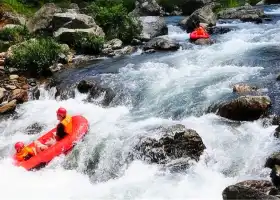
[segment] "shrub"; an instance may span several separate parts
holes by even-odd
[[[121,1],[103,0],[98,0],[95,2],[90,4],[87,8],[87,14],[93,16],[97,24],[102,28],[106,35],[106,39],[110,40],[111,39],[117,38],[121,39],[124,43],[130,43],[132,39],[138,36],[141,32],[141,28],[138,24],[132,17],[128,16],[128,13],[126,9],[123,5]]]
[[[74,38],[73,45],[74,48],[81,53],[90,54],[96,54],[100,53],[103,47],[104,42],[104,38],[95,36],[96,35],[90,35],[86,33],[77,33]]]
[[[67,54],[69,50],[64,48],[53,40],[47,38],[41,39],[32,39],[24,42],[13,47],[12,48],[12,55],[8,57],[7,61],[5,64],[5,68],[12,67],[17,68],[19,71],[28,72],[32,75],[37,75],[48,70],[51,65],[59,58],[59,54],[63,53]]]
[[[17,26],[13,28],[6,28],[0,31],[0,40],[4,41],[8,41],[14,43],[16,43],[21,42],[25,40],[30,39],[31,35],[30,35],[28,30],[27,27],[23,26]]]

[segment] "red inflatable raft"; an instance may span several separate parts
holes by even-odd
[[[55,157],[58,156],[63,153],[65,154],[71,150],[78,141],[82,139],[85,134],[87,134],[88,130],[88,122],[84,117],[80,116],[73,116],[72,119],[73,124],[72,126],[73,130],[73,134],[64,138],[56,143],[56,144],[50,147],[46,150],[41,152],[35,156],[25,161],[19,162],[15,160],[15,165],[18,166],[24,167],[25,169],[29,170],[45,165],[49,162]],[[54,131],[55,133],[56,129],[57,128],[54,128],[38,139],[40,142],[44,144],[48,139],[52,137]],[[34,147],[34,143],[32,141],[32,143],[27,146],[31,147]]]
[[[206,39],[210,37],[208,33],[206,32],[205,32],[202,34],[198,34],[197,31],[192,31],[194,32],[190,33],[190,38],[191,40],[202,39],[202,38]]]

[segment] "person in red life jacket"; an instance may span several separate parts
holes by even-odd
[[[30,148],[32,147],[25,146],[23,142],[17,142],[14,146],[16,151],[15,158],[16,160],[20,162],[23,161],[27,160],[36,155],[36,151],[35,148]]]
[[[193,24],[194,30],[195,31],[191,32],[190,36],[190,40],[194,41],[198,39],[205,38],[205,39],[210,37],[205,28],[200,24],[199,20],[194,20]]]
[[[66,109],[61,107],[61,108],[58,109],[56,113],[57,113],[57,119],[60,121],[56,128],[56,132],[54,132],[53,138],[52,138],[43,144],[41,142],[37,141],[34,142],[37,147],[41,149],[39,150],[44,150],[53,145],[58,141],[59,141],[65,137],[65,136],[73,134],[72,133],[72,116],[68,115]]]

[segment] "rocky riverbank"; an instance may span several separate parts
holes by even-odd
[[[180,44],[167,36],[168,32],[166,22],[162,16],[169,15],[154,1],[139,1],[135,3],[135,9],[130,14],[141,29],[138,35],[134,35],[129,42],[124,38],[106,38],[105,28],[97,24],[96,20],[86,9],[82,9],[77,5],[72,4],[69,8],[63,9],[54,4],[45,4],[29,19],[14,13],[6,12],[1,14],[1,31],[14,29],[28,31],[21,35],[22,32],[16,32],[18,37],[11,38],[7,41],[11,46],[8,51],[0,54],[0,114],[6,114],[14,111],[17,105],[32,99],[38,99],[40,95],[38,88],[40,76],[52,77],[53,81],[49,82],[49,87],[57,87],[56,97],[65,99],[74,97],[76,90],[87,95],[86,102],[93,102],[99,97],[104,97],[99,104],[104,107],[109,106],[117,94],[113,89],[102,86],[94,80],[82,80],[68,87],[59,85],[59,81],[52,76],[65,68],[74,67],[81,53],[95,58],[128,55],[141,48],[143,52],[164,51],[175,51],[180,48]],[[140,159],[148,163],[154,163],[172,171],[183,171],[193,163],[197,162],[206,149],[202,139],[197,131],[180,124],[170,127],[158,127],[157,131],[162,136],[158,138],[146,137],[140,138],[129,155],[127,163],[135,159]],[[245,83],[241,83],[233,86],[233,92],[237,97],[224,102],[218,102],[209,108],[209,112],[214,112],[223,118],[235,121],[252,121],[271,118],[270,108],[274,105],[269,96],[262,94],[262,89]],[[190,1],[179,11],[174,13],[182,13],[189,15],[179,23],[188,33],[193,30],[193,22],[198,20],[207,28],[210,33],[220,34],[228,31],[215,26],[218,19],[239,19],[244,22],[262,23],[266,17],[261,9],[249,5],[215,12],[217,5],[212,2],[204,2],[193,7]],[[263,166],[271,169],[272,181],[262,180],[249,180],[226,187],[222,193],[223,199],[278,199],[279,192],[278,188],[280,184],[278,154],[273,154]],[[199,45],[213,44],[214,40],[204,39],[195,42]],[[41,33],[46,38],[51,36],[55,41],[50,42],[36,36]],[[47,59],[38,59],[33,64],[34,57],[40,51],[42,58],[51,57]],[[26,75],[26,71],[34,70],[37,79],[32,79],[33,73]],[[271,123],[280,125],[274,117]],[[279,135],[279,126],[275,132],[275,136]]]

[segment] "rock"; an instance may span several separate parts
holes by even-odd
[[[280,165],[275,164],[272,168],[270,175],[271,179],[271,180],[276,187],[279,188],[280,184]]]
[[[3,114],[11,112],[15,110],[16,106],[16,100],[13,100],[5,104],[0,105],[0,114]]]
[[[52,73],[54,73],[61,70],[63,66],[63,64],[59,63],[55,63],[57,64],[54,64],[51,66],[49,68]]]
[[[205,23],[208,27],[214,26],[216,25],[217,17],[213,10],[215,8],[216,4],[212,3],[201,8],[192,13],[189,17],[186,18],[186,20],[182,20],[180,24],[187,32],[188,33],[192,32],[196,27],[196,24],[201,23]]]
[[[232,120],[243,121],[251,121],[259,119],[261,116],[265,114],[268,109],[271,105],[271,101],[269,97],[267,96],[252,96],[246,95],[248,96],[244,96],[238,97],[238,98],[220,105],[217,114],[221,116]]]
[[[111,103],[116,94],[114,93],[112,89],[103,87],[100,84],[93,80],[83,80],[79,82],[76,87],[77,87],[78,91],[82,93],[88,93],[87,100],[90,102],[103,95],[105,95],[104,96],[101,103],[102,105],[107,106]],[[69,93],[72,91],[68,88],[67,87],[67,92]],[[64,91],[60,89],[60,91],[58,90],[60,94],[64,92]]]
[[[27,22],[27,26],[30,32],[34,33],[35,32],[44,32],[51,33],[53,32],[53,28],[51,23],[53,18],[56,13],[58,13],[62,12],[62,9],[58,7],[53,3],[48,3],[44,5],[34,14],[34,16]]]
[[[212,0],[184,0],[180,6],[180,7],[182,10],[184,16],[186,16],[190,15],[198,9],[201,8],[206,5],[214,1]]]
[[[164,13],[162,9],[155,0],[136,0],[135,3],[135,9],[132,11],[133,15],[138,16],[162,16]]]
[[[38,123],[35,123],[31,125],[26,128],[26,131],[28,135],[30,135],[37,134],[43,130],[44,126]]]
[[[28,94],[26,90],[20,89],[15,89],[14,91],[13,89],[12,96],[12,100],[15,100],[13,99],[17,100],[17,103],[23,103],[28,101]]]
[[[262,17],[264,17],[264,13],[263,10],[256,8],[253,7],[249,5],[240,7],[232,8],[231,8],[223,10],[218,13],[218,18],[221,19],[239,19],[244,22],[251,22],[262,23]]]
[[[217,34],[222,34],[227,33],[235,29],[233,28],[228,27],[224,27],[218,26],[220,27],[215,26],[213,27],[207,27],[207,32],[212,35]]]
[[[17,75],[10,75],[9,79],[11,80],[15,80],[19,78],[19,76]]]
[[[2,67],[5,63],[5,60],[4,59],[0,59],[0,64]]]
[[[139,143],[134,147],[134,151],[130,155],[131,159],[141,159],[146,161],[150,163],[165,164],[165,167],[169,165],[174,166],[171,161],[173,160],[185,158],[186,159],[192,159],[198,161],[200,156],[206,147],[197,132],[191,129],[186,129],[184,125],[178,125],[172,126],[167,129],[164,129],[165,135],[158,140],[153,138],[144,137],[140,139]],[[182,162],[186,166],[189,164],[186,162]],[[175,167],[178,169],[178,165]],[[175,162],[178,164],[179,162]]]
[[[84,14],[65,12],[67,13],[55,13],[53,17],[52,22],[53,30],[55,31],[59,29],[60,28],[79,29],[86,29],[91,28],[97,26],[93,18],[90,16]]]
[[[224,200],[241,199],[239,200],[248,199],[261,199],[274,200],[278,200],[280,199],[274,196],[268,195],[264,193],[254,189],[248,187],[236,185],[230,185],[223,190],[222,195]]]
[[[11,90],[13,90],[17,88],[17,87],[13,85],[5,84],[5,88]]]
[[[165,21],[163,17],[157,17],[150,16],[146,17],[140,17],[139,20],[140,20],[143,27],[141,35],[139,39],[144,41],[148,41],[153,38],[159,36],[168,34],[168,29]]]
[[[167,36],[161,36],[154,38],[148,42],[144,45],[143,50],[155,49],[156,50],[178,50],[180,46],[179,47],[179,43],[174,40],[171,39]]]
[[[120,39],[113,39],[109,41],[104,44],[104,48],[109,48],[113,50],[118,49],[120,49],[122,47],[123,43]]]
[[[9,24],[25,25],[26,24],[26,20],[24,16],[21,15],[14,12],[5,10],[6,9],[2,10],[1,9],[0,7],[0,22],[4,24],[4,25]],[[1,4],[0,6],[1,8]],[[1,25],[0,27],[1,29]]]
[[[201,38],[201,39],[194,40],[194,41],[191,40],[189,41],[197,45],[210,45],[214,43],[214,41],[209,38],[208,39]]]
[[[114,52],[115,55],[118,56],[131,54],[136,51],[136,48],[132,46],[125,46],[124,48],[116,50]]]
[[[5,58],[6,56],[6,52],[1,52],[0,54],[0,58]]]
[[[265,4],[265,0],[262,0],[255,5],[264,5]]]
[[[7,91],[3,88],[0,88],[0,103],[2,101],[5,96],[6,92]]]
[[[233,87],[233,92],[240,93],[238,94],[245,93],[254,92],[258,90],[259,88],[255,86],[251,86],[247,84],[242,83],[240,84],[235,84]]]
[[[34,86],[36,87],[30,87],[29,90],[30,95],[30,99],[35,100],[39,99],[40,95],[40,91],[38,87],[39,86]]]
[[[271,181],[263,180],[246,180],[248,181],[243,181],[236,184],[234,185],[238,186],[242,186],[250,188],[266,194],[271,195],[275,195],[279,194],[279,192],[277,188],[275,187]]]
[[[96,25],[95,27],[87,29],[75,29],[61,28],[55,32],[54,33],[54,37],[60,41],[60,42],[65,43],[69,45],[71,45],[75,40],[76,37],[81,35],[78,34],[81,33],[90,35],[94,35],[100,37],[104,37],[105,35],[103,31],[100,27]]]
[[[80,9],[78,5],[76,3],[72,3],[69,5],[69,9],[72,9],[78,11]]]
[[[12,24],[5,24],[7,25],[3,26],[2,30],[6,29],[10,29],[24,27],[22,25]]]
[[[266,161],[265,166],[266,167],[271,168],[269,169],[274,169],[272,168],[276,165],[280,165],[280,152],[276,152],[271,155],[269,157]]]

